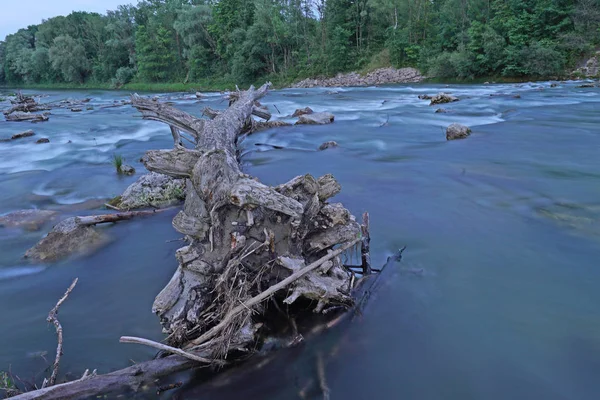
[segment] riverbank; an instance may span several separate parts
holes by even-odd
[[[501,76],[487,77],[480,77],[472,79],[453,79],[429,77],[422,75],[420,71],[414,68],[407,68],[395,69],[391,67],[380,68],[364,73],[352,72],[339,74],[334,77],[326,77],[306,78],[301,80],[275,79],[267,77],[254,84],[259,87],[265,80],[273,82],[273,89],[328,87],[355,87],[410,83],[445,84],[481,84],[485,83],[502,84],[570,80],[595,80],[599,78],[581,73],[578,73],[581,69],[572,72],[561,77],[505,77]],[[203,81],[187,83],[158,83],[132,82],[119,87],[115,87],[109,83],[90,83],[80,84],[58,83],[23,84],[16,86],[0,86],[0,90],[10,91],[15,89],[40,90],[107,90],[137,92],[169,93],[174,92],[220,92],[233,90],[236,86],[234,82],[223,79],[207,79]]]

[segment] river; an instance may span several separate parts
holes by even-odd
[[[280,184],[299,174],[334,174],[344,189],[338,197],[356,216],[367,210],[371,215],[372,256],[375,267],[406,245],[403,261],[388,275],[364,315],[344,332],[346,346],[327,362],[326,375],[332,399],[552,399],[592,399],[600,394],[600,115],[600,88],[578,88],[579,82],[568,82],[555,87],[544,83],[457,85],[420,84],[362,88],[290,89],[273,91],[263,100],[280,120],[302,106],[336,114],[334,125],[284,127],[257,133],[244,140],[244,170],[268,184]],[[177,265],[174,255],[180,236],[170,225],[174,212],[103,227],[115,240],[94,254],[50,265],[30,265],[21,256],[51,228],[52,223],[35,232],[0,228],[0,302],[3,306],[0,327],[0,370],[11,370],[25,380],[41,377],[47,364],[54,356],[57,335],[45,321],[48,312],[76,276],[79,283],[59,312],[66,336],[61,370],[73,377],[89,367],[105,373],[153,357],[154,350],[117,342],[121,334],[161,340],[160,324],[150,310],[154,297],[169,280]],[[128,98],[128,93],[100,91],[50,91],[42,101],[89,97],[93,111],[54,110],[48,122],[37,124],[0,122],[0,138],[31,128],[37,136],[0,144],[0,214],[33,208],[57,210],[63,217],[103,212],[97,205],[120,193],[145,170],[138,160],[146,150],[173,147],[168,126],[145,120],[130,106],[100,108]],[[337,338],[328,336],[286,363],[232,389],[215,389],[203,398],[237,398],[246,394],[265,399],[294,398],[299,390],[294,380],[310,366],[317,346]],[[160,99],[174,101],[179,108],[199,115],[203,107],[225,108],[220,94],[207,94],[201,101],[172,100],[173,94],[159,94]],[[417,95],[450,92],[462,101],[441,106],[451,112],[438,113]],[[444,128],[455,121],[470,126],[474,133],[465,140],[446,142]],[[139,171],[135,177],[118,177],[110,163],[114,154],[120,154]],[[322,141],[338,141],[338,148],[315,152]],[[51,139],[49,144],[34,144],[41,136]]]

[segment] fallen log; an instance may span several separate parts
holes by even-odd
[[[14,112],[5,116],[6,121],[13,122],[21,122],[25,121],[38,122],[43,122],[48,121],[49,118],[47,114],[37,114],[26,112]]]

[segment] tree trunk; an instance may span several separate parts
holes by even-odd
[[[360,236],[360,226],[345,208],[338,204],[327,204],[326,200],[339,192],[339,185],[331,175],[318,180],[309,175],[297,177],[284,185],[268,187],[242,172],[237,159],[237,140],[252,114],[256,112],[255,102],[267,94],[270,83],[259,88],[235,93],[230,108],[220,113],[210,113],[213,120],[201,120],[168,106],[137,96],[133,96],[133,105],[140,110],[145,118],[165,122],[189,133],[198,140],[195,150],[174,149],[169,151],[151,152],[142,160],[149,170],[191,180],[184,207],[173,221],[174,228],[188,237],[189,245],[177,250],[179,266],[172,279],[155,300],[153,311],[159,316],[170,343],[176,346],[188,345],[218,324],[230,311],[268,287],[327,254],[334,246],[351,242]],[[343,267],[340,257],[336,256],[326,267],[312,272],[292,285],[290,291],[279,300],[287,299],[290,303],[299,298],[318,300],[311,307],[319,312],[332,305],[350,305],[350,272]],[[223,356],[233,349],[226,343],[244,337],[247,345],[252,345],[263,322],[253,319],[254,311],[249,308],[234,318],[223,334],[211,340],[208,347],[214,350],[213,357]],[[175,159],[179,160],[179,167],[173,168]],[[181,151],[191,155],[182,158]]]

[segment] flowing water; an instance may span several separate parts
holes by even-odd
[[[272,92],[263,100],[280,120],[302,106],[336,114],[333,126],[298,126],[273,129],[250,136],[243,142],[245,170],[268,184],[280,184],[297,175],[334,173],[344,189],[338,197],[356,216],[368,209],[371,215],[372,256],[374,265],[383,265],[387,257],[406,245],[403,262],[395,266],[360,319],[341,334],[320,338],[285,363],[235,385],[198,391],[192,398],[238,398],[243,394],[272,399],[295,398],[299,390],[298,375],[312,375],[317,347],[331,341],[345,343],[327,362],[326,375],[332,398],[477,399],[591,399],[600,396],[600,89],[579,89],[574,81],[552,88],[549,83],[485,85],[401,85],[375,88],[289,89]],[[21,255],[52,227],[52,220],[37,232],[0,228],[0,370],[11,370],[25,380],[42,375],[56,348],[55,331],[44,322],[48,311],[76,276],[80,282],[59,313],[66,334],[62,371],[77,374],[90,367],[105,372],[154,356],[154,350],[118,343],[121,334],[162,339],[158,320],[151,312],[151,302],[176,269],[174,251],[181,246],[180,236],[170,225],[175,212],[104,227],[115,240],[94,254],[50,265],[30,265]],[[144,169],[138,160],[146,150],[173,146],[168,126],[144,120],[129,106],[100,108],[126,99],[127,92],[56,92],[42,101],[89,97],[94,109],[77,113],[56,109],[46,124],[0,122],[0,139],[32,127],[37,136],[0,144],[0,214],[33,208],[57,210],[60,217],[104,212],[98,207],[108,198],[119,194],[137,178],[116,176],[110,160],[119,153],[141,173]],[[197,115],[203,107],[225,108],[219,94],[208,94],[202,101],[182,100],[176,95],[158,95]],[[442,107],[450,112],[440,113],[416,96],[448,91],[462,100]],[[446,142],[444,128],[455,121],[472,127],[473,135],[465,140]],[[320,152],[315,149],[329,139],[338,142],[340,147]],[[34,144],[39,137],[49,137],[50,144]]]

